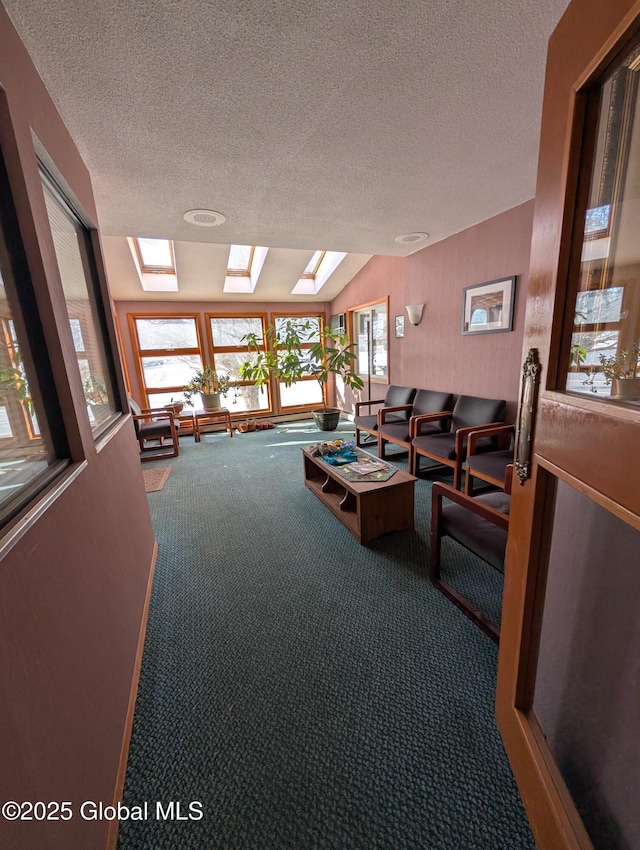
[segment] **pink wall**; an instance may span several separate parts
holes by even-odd
[[[49,487],[49,503],[40,497],[28,507],[40,506],[40,515],[19,516],[15,524],[23,536],[11,539],[4,528],[0,534],[0,680],[4,684],[0,717],[0,799],[5,800],[73,801],[75,813],[71,821],[21,823],[0,819],[0,846],[16,850],[79,849],[104,847],[108,823],[83,821],[76,808],[84,799],[112,803],[115,788],[154,541],[131,420],[122,417],[96,448],[88,418],[45,208],[31,134],[33,129],[93,222],[96,216],[89,175],[5,12],[0,5],[0,85],[6,93],[6,110],[1,103],[0,141],[9,174],[71,450],[73,465]]]
[[[496,398],[506,398],[510,403],[507,415],[514,415],[518,396],[522,357],[523,328],[533,214],[532,200],[405,258],[374,257],[331,304],[331,314],[340,313],[360,304],[389,296],[390,328],[389,351],[390,383]],[[513,275],[517,275],[514,332],[463,336],[461,332],[462,292],[464,287]],[[419,326],[411,326],[406,316],[405,304],[425,303],[423,318]],[[405,315],[405,337],[396,340],[394,333],[395,315]],[[379,393],[371,392],[374,397],[384,395],[384,385]]]

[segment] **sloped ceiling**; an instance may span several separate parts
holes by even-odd
[[[325,0],[316,4],[261,0],[223,0],[219,2],[148,0],[127,4],[104,0],[72,0],[44,5],[38,0],[5,0],[5,5],[92,173],[112,292],[116,298],[144,297],[126,250],[125,236],[174,238],[181,292],[168,297],[220,297],[229,243],[263,245],[272,248],[253,298],[285,301],[314,249],[344,251],[350,254],[318,297],[328,301],[373,254],[404,256],[533,197],[547,41],[568,0],[488,0],[404,0],[395,4],[382,0]],[[219,228],[198,228],[183,221],[183,212],[195,208],[215,209],[227,217]],[[430,234],[426,243],[397,244],[395,236],[418,231]]]

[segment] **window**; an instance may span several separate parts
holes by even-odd
[[[315,251],[307,264],[304,271],[292,291],[292,295],[313,295],[319,292],[347,255],[343,252],[321,251]]]
[[[203,362],[196,314],[142,316],[130,314],[131,337],[134,344],[144,394],[149,407],[162,407],[171,402],[171,398],[181,399],[184,387],[198,370],[202,369]]]
[[[367,305],[352,311],[352,315],[357,371],[360,377],[388,381],[388,303],[387,300]]]
[[[225,278],[224,292],[247,293],[252,293],[256,286],[269,249],[262,247],[239,245],[231,245]]]
[[[227,271],[227,275],[243,275],[248,277],[250,274],[251,265],[254,252],[254,246],[235,245],[231,245],[230,250]]]
[[[67,464],[68,448],[62,427],[62,420],[33,291],[12,204],[4,162],[0,156],[0,522],[5,522],[12,517],[31,499]]]
[[[221,314],[207,314],[210,336],[212,360],[215,369],[230,376],[231,390],[224,403],[233,413],[250,412],[263,412],[272,410],[269,386],[262,390],[249,382],[239,380],[240,365],[256,356],[249,353],[246,342],[242,341],[243,337],[250,333],[262,340],[264,345],[266,317],[262,314],[249,314],[236,316]]]
[[[278,383],[279,406],[282,411],[289,411],[295,409],[310,407],[316,407],[323,404],[323,393],[319,383],[313,376],[309,376],[293,383],[289,388],[282,383]],[[272,314],[272,321],[278,335],[282,334],[286,323],[288,319],[294,318],[303,322],[309,322],[312,328],[307,339],[301,346],[303,350],[310,348],[312,343],[318,342],[323,324],[323,318],[322,314],[308,315]]]
[[[41,170],[44,194],[62,286],[77,354],[79,370],[87,406],[87,411],[94,433],[100,434],[117,411],[114,395],[114,367],[107,354],[105,319],[98,288],[93,255],[88,230],[66,201],[59,190],[48,176]]]
[[[571,392],[588,393],[593,397],[621,403],[640,402],[640,284],[638,238],[638,174],[640,166],[640,126],[639,121],[640,81],[636,48],[613,72],[598,91],[599,107],[598,127],[593,128],[597,142],[591,170],[587,209],[580,224],[581,242],[580,266],[575,276],[578,282],[573,309],[573,324],[569,346],[569,366],[564,387]]]
[[[136,238],[135,242],[142,271],[146,273],[175,273],[175,264],[173,246],[172,242],[165,239],[143,238]]]

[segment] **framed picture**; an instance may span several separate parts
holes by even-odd
[[[398,338],[404,337],[404,315],[399,315],[395,317],[395,337]]]
[[[513,321],[515,286],[516,276],[505,278],[481,284],[465,287],[463,291],[463,301],[462,334],[502,332],[513,331]]]

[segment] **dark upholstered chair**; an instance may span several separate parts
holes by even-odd
[[[511,481],[513,466],[508,465],[504,491],[497,491],[473,497],[454,489],[448,485],[438,482],[433,483],[432,494],[431,554],[429,569],[429,577],[432,584],[457,606],[494,641],[499,642],[499,628],[458,591],[441,578],[441,539],[448,536],[503,574],[509,522]],[[443,498],[452,503],[443,504]]]
[[[514,451],[513,440],[515,433],[515,425],[500,425],[493,428],[480,431],[475,431],[469,434],[467,444],[467,456],[465,464],[465,492],[473,496],[473,479],[478,478],[500,489],[504,489],[506,472],[508,465],[514,462]],[[476,448],[478,441],[488,437],[496,438],[501,447],[494,451],[477,453]]]
[[[378,405],[386,407],[402,407],[402,409],[391,415],[394,421],[408,421],[410,408],[417,390],[413,388],[389,385],[384,399],[380,399],[357,402],[355,412],[355,430],[356,444],[361,447],[372,443],[374,441],[361,442],[360,431],[366,432],[376,438],[377,443],[378,411],[371,413],[372,407]],[[361,415],[360,411],[366,408],[370,411],[368,415]]]
[[[162,408],[152,408],[142,409],[133,399],[129,398],[129,404],[134,425],[135,432],[140,448],[140,456],[142,461],[178,456],[179,452],[178,435],[174,411]],[[145,441],[152,441],[153,445],[147,446]],[[165,444],[166,439],[170,439],[170,443]]]
[[[410,470],[413,475],[417,475],[421,456],[427,457],[437,462],[438,466],[443,465],[454,469],[454,489],[460,489],[462,466],[466,458],[466,444],[468,435],[473,431],[500,424],[507,401],[461,395],[457,400],[452,412],[447,418],[448,431],[442,433],[432,434],[423,433],[424,426],[442,418],[438,413],[412,417],[412,436],[410,454]],[[496,439],[489,437],[485,439],[479,438],[476,447],[476,453],[497,450]]]
[[[406,420],[398,422],[391,419],[395,412],[404,408],[400,406],[394,407],[385,407],[378,411],[378,453],[381,458],[385,458],[385,447],[387,443],[393,443],[400,446],[409,451],[411,443],[410,430],[411,422]],[[411,405],[403,406],[409,409],[410,418],[417,415],[430,414],[442,411],[448,414],[452,412],[453,402],[453,394],[432,390],[418,389]],[[425,424],[423,433],[442,433],[445,422],[436,420]]]

